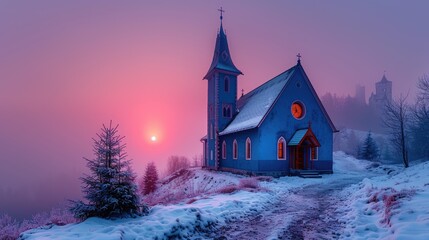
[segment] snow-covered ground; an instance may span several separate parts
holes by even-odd
[[[429,239],[429,162],[424,162],[405,169],[401,166],[382,166],[378,168],[386,173],[383,175],[371,178],[366,178],[360,183],[345,190],[342,194],[348,196],[346,203],[338,210],[343,217],[339,220],[344,222],[346,226],[342,238],[347,239]]]
[[[320,179],[304,179],[296,177],[283,177],[267,182],[260,182],[260,188],[246,188],[239,185],[245,177],[228,173],[219,173],[195,169],[190,170],[164,180],[159,189],[152,197],[151,201],[159,201],[164,203],[153,206],[149,215],[131,219],[109,220],[91,218],[81,223],[62,226],[51,226],[30,230],[21,234],[21,239],[164,239],[172,237],[191,239],[196,236],[204,236],[204,231],[211,231],[230,223],[248,220],[252,216],[268,211],[279,201],[279,197],[307,187],[327,185],[346,179],[356,179],[357,183],[338,193],[338,198],[344,199],[341,206],[336,207],[336,215],[345,228],[339,232],[340,238],[363,239],[411,239],[429,239],[429,163],[422,163],[405,170],[399,166],[384,166],[374,167],[370,162],[356,159],[337,151],[334,155],[334,175],[325,175]],[[278,233],[276,229],[266,229],[272,231],[271,237]],[[228,189],[239,189],[230,194]],[[280,224],[290,224],[289,220]]]

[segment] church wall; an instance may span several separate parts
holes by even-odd
[[[248,171],[258,171],[258,164],[254,156],[254,151],[257,144],[256,142],[257,132],[255,128],[250,130],[244,131],[227,135],[221,136],[221,140],[220,145],[225,139],[227,148],[227,156],[226,160],[221,159],[221,167],[231,168]],[[251,160],[246,160],[245,155],[246,144],[246,140],[248,137],[251,139],[252,145],[252,149]],[[238,159],[233,159],[233,143],[234,139],[237,140],[238,148]]]
[[[260,127],[259,131],[263,139],[260,146],[261,151],[257,153],[259,160],[270,160],[277,159],[277,141],[282,135],[288,144],[297,129],[308,128],[310,121],[312,130],[322,146],[319,149],[319,159],[313,162],[315,167],[332,171],[333,132],[329,124],[311,91],[303,75],[298,70],[289,81],[280,97]],[[295,119],[291,113],[291,104],[297,100],[301,101],[305,106],[305,114],[303,118],[299,120]],[[289,157],[289,146],[287,149],[287,157]]]

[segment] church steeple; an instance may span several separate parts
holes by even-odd
[[[219,132],[223,131],[229,123],[230,123],[237,113],[236,103],[237,99],[237,76],[243,73],[236,68],[232,61],[228,45],[227,38],[224,31],[222,22],[223,20],[223,11],[221,7],[220,12],[220,28],[217,35],[214,53],[211,65],[204,79],[208,80],[207,115],[207,138],[206,147],[207,165],[215,168],[216,170],[220,165],[220,148],[221,144],[219,136]]]
[[[222,13],[225,11],[221,9],[218,9],[221,13],[220,19],[221,21],[219,33],[217,35],[214,54],[213,57],[212,62],[207,73],[203,79],[209,79],[215,70],[222,71],[234,75],[239,75],[243,73],[234,65],[230,54],[226,35],[223,29],[223,23],[222,25],[223,17]]]

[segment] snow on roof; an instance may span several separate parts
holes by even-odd
[[[239,110],[239,112],[232,121],[219,135],[224,135],[245,130],[251,129],[257,127],[269,110],[292,75],[293,71],[296,67],[293,67],[288,70],[268,81],[262,85],[250,92],[240,98],[237,102],[237,107]]]
[[[288,144],[288,146],[294,146],[298,145],[306,134],[308,130],[309,129],[300,129],[299,131],[298,129],[292,137]]]

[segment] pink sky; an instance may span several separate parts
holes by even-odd
[[[303,56],[302,63],[319,95],[329,92],[354,95],[354,88],[357,83],[365,86],[367,98],[386,69],[388,79],[393,81],[394,95],[409,91],[414,95],[416,79],[429,71],[429,32],[427,26],[428,1],[361,1],[357,2],[331,1],[273,1],[268,4],[263,1],[194,1],[68,1],[26,1],[0,1],[0,214],[19,204],[5,194],[14,192],[24,198],[22,205],[29,199],[36,202],[55,203],[64,198],[72,198],[81,192],[78,178],[85,168],[82,156],[91,157],[91,139],[103,124],[112,120],[120,125],[119,132],[126,137],[129,157],[134,159],[133,166],[138,175],[142,173],[147,162],[154,161],[162,168],[169,155],[183,155],[191,157],[202,152],[200,139],[205,133],[207,82],[201,80],[210,65],[220,14],[215,10],[221,6],[225,9],[224,23],[234,64],[245,74],[239,77],[239,89],[243,88],[247,92],[295,64],[298,51]],[[152,135],[159,137],[157,143],[149,142]],[[52,200],[40,200],[47,196]]]

